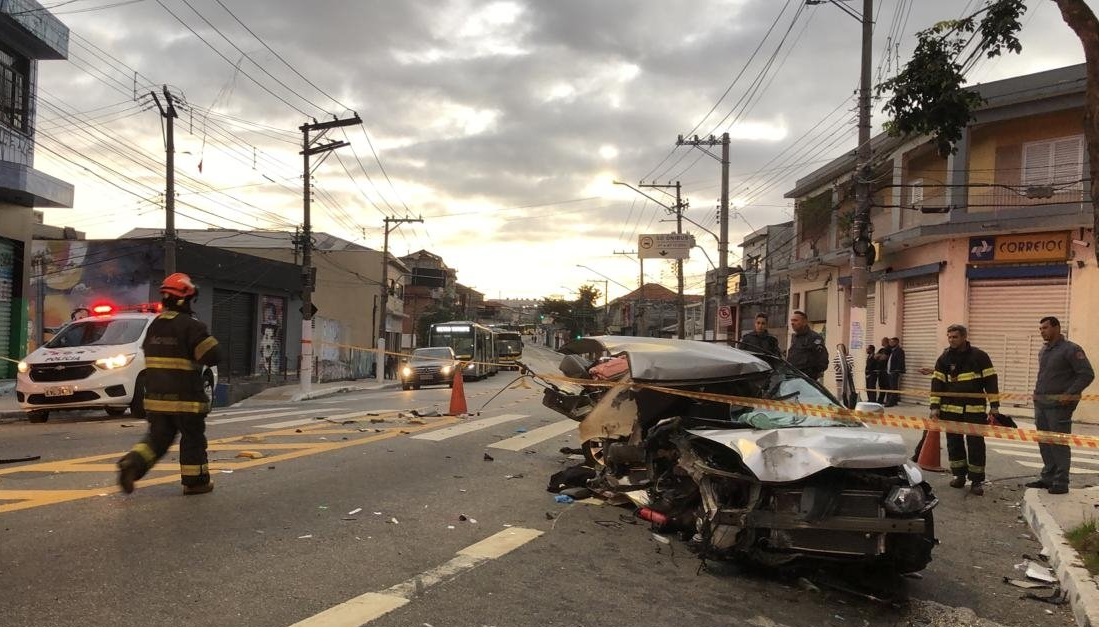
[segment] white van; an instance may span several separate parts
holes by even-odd
[[[134,417],[144,417],[144,381],[145,361],[142,345],[149,325],[161,309],[159,302],[126,308],[117,308],[111,305],[99,305],[74,312],[74,320],[61,327],[53,338],[27,356],[18,364],[16,395],[19,405],[27,414],[30,422],[46,422],[51,411],[96,408],[103,408],[110,416],[121,416],[128,408]],[[203,384],[210,401],[217,382],[217,368],[203,367]]]

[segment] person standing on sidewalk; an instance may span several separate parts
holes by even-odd
[[[900,341],[898,337],[894,337],[889,340],[890,351],[884,370],[888,388],[890,392],[886,394],[882,403],[885,407],[891,407],[896,406],[899,402],[900,377],[906,372],[905,353],[903,349],[900,345]]]
[[[1039,369],[1034,392],[1035,425],[1038,430],[1062,433],[1071,433],[1073,413],[1079,402],[1079,396],[1095,377],[1093,369],[1086,355],[1080,346],[1064,338],[1059,321],[1056,317],[1048,316],[1041,319],[1039,331],[1045,343],[1039,354]],[[1069,446],[1041,443],[1039,447],[1043,463],[1040,478],[1025,485],[1029,488],[1046,488],[1050,494],[1064,494],[1068,492],[1071,453]]]
[[[761,312],[756,314],[754,321],[754,330],[746,333],[742,337],[740,343],[743,348],[760,353],[769,354],[777,356],[781,356],[777,338],[769,333],[767,329],[767,315]]]
[[[206,325],[193,317],[192,304],[199,291],[187,274],[175,273],[165,279],[160,289],[164,311],[150,323],[142,347],[145,359],[145,396],[144,405],[149,423],[148,430],[143,439],[118,461],[119,483],[125,493],[133,493],[135,482],[144,476],[171,447],[178,432],[180,436],[179,463],[184,495],[209,493],[213,488],[208,466],[206,428],[205,419],[210,409],[210,401],[205,392],[202,380],[203,366],[214,366],[220,361],[221,353],[217,340],[208,333]]]
[[[829,365],[828,352],[822,336],[811,329],[806,315],[803,311],[795,310],[790,319],[790,327],[794,334],[787,354],[788,363],[805,374],[812,379],[819,380],[822,375]]]
[[[983,351],[968,342],[966,326],[952,323],[947,330],[948,347],[937,360],[933,371],[929,401],[931,418],[954,422],[960,422],[984,425],[992,422],[992,415],[999,411],[998,377],[989,356]],[[955,478],[948,484],[954,488],[964,488],[968,476],[971,483],[971,493],[982,496],[985,477],[986,453],[983,436],[947,433],[946,438],[951,471]],[[986,397],[990,408],[986,411]]]
[[[878,386],[880,367],[880,362],[875,359],[875,347],[872,345],[866,345],[866,359],[864,376],[868,402],[877,402],[879,396],[876,390]]]

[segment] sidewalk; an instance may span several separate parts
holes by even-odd
[[[1065,495],[1052,495],[1042,489],[1027,489],[1024,496],[1023,513],[1029,525],[1045,549],[1050,553],[1049,562],[1056,575],[1062,589],[1069,600],[1077,623],[1081,627],[1099,627],[1099,585],[1094,577],[1082,566],[1076,551],[1066,540],[1064,534],[1089,521],[1095,520],[1099,514],[1099,486],[1072,491]]]

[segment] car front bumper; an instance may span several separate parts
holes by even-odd
[[[132,402],[137,375],[132,365],[114,370],[96,370],[86,378],[71,380],[43,382],[31,380],[28,374],[18,373],[16,385],[16,400],[23,411],[114,407],[127,407]],[[70,393],[57,395],[62,392]]]

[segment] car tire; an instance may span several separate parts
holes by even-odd
[[[135,382],[134,393],[130,405],[131,415],[135,418],[147,418],[144,405],[145,389],[145,374],[143,371],[137,378]]]
[[[410,385],[406,383],[402,383],[401,386],[401,387],[403,391],[407,391],[411,389],[411,387]]]
[[[453,379],[448,383],[447,387],[452,389],[454,387],[454,383]]]
[[[422,387],[418,384],[415,384],[411,387],[413,387],[413,390],[418,390]]]
[[[106,407],[105,410],[108,416],[114,417],[118,417],[124,415],[128,408],[124,407]]]
[[[28,412],[27,413],[27,418],[30,423],[43,423],[47,422],[49,415],[49,411],[45,410],[33,410]]]

